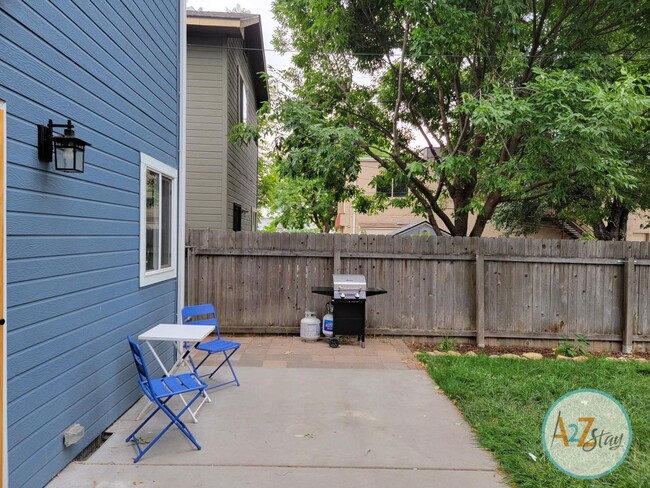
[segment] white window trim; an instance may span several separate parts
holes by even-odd
[[[140,163],[140,224],[139,277],[140,287],[146,286],[172,279],[177,277],[178,249],[176,236],[178,227],[178,174],[177,170],[170,166],[159,161],[154,158],[141,152]],[[172,185],[172,194],[171,211],[172,215],[171,240],[171,267],[159,270],[149,271],[146,270],[146,195],[147,170],[149,169],[155,171],[173,180]]]

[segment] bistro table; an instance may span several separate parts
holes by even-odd
[[[145,342],[148,346],[157,362],[161,367],[165,375],[169,376],[183,365],[192,373],[199,374],[194,369],[188,358],[192,348],[184,348],[183,343],[191,343],[195,347],[211,333],[216,329],[213,325],[159,324],[139,335],[138,339]],[[178,355],[176,361],[168,371],[152,345],[154,341],[174,342]],[[207,393],[204,393],[204,398],[194,411],[187,409],[195,423],[198,422],[196,415],[200,408],[206,401],[212,402]],[[151,403],[150,401],[137,416],[138,421]],[[181,396],[182,401],[187,405],[186,400]]]

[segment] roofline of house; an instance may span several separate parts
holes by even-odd
[[[256,15],[243,18],[210,17],[206,16],[193,16],[194,12],[188,12],[187,19],[187,26],[204,26],[222,28],[238,28],[242,29],[256,24],[260,24],[260,16]]]
[[[261,107],[262,103],[269,100],[268,86],[266,80],[259,74],[267,72],[262,28],[260,15],[252,14],[238,14],[219,12],[212,12],[188,10],[186,17],[187,28],[189,32],[195,29],[220,31],[240,36],[244,41],[244,47],[247,51],[249,62],[249,68],[253,76],[253,86],[257,108]]]

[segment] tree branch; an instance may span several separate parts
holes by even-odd
[[[398,141],[398,127],[399,109],[401,104],[401,100],[403,92],[403,77],[404,63],[411,22],[412,19],[410,13],[406,20],[406,25],[405,25],[403,42],[398,76],[398,89],[393,118],[393,143],[394,151],[396,151],[399,146]]]

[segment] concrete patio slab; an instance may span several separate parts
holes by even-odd
[[[142,406],[142,399],[111,428],[112,437],[86,461],[73,463],[47,486],[51,488],[67,487],[186,486],[191,487],[226,486],[286,487],[365,486],[393,488],[397,486],[493,487],[504,486],[492,456],[477,445],[468,425],[450,401],[434,388],[434,384],[424,371],[383,369],[281,368],[244,367],[240,364],[237,368],[242,387],[229,386],[210,392],[213,401],[202,408],[198,415],[199,424],[187,423],[203,448],[199,452],[173,427],[136,466],[132,463],[136,449],[123,441],[136,424],[135,418]],[[154,420],[156,426],[162,426],[166,417],[159,413]],[[141,435],[145,438],[153,437],[158,429],[153,428]]]

